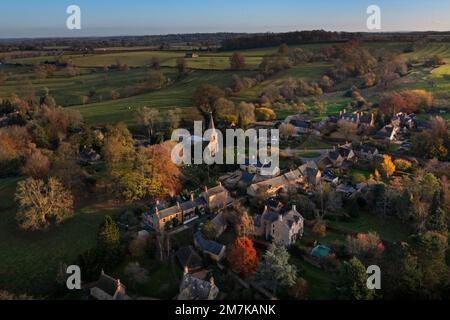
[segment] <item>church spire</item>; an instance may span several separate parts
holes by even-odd
[[[210,116],[210,122],[209,129],[215,130],[215,126],[213,116],[211,111]]]
[[[211,118],[209,128],[211,131],[210,138],[210,142],[207,148],[208,148],[209,152],[211,157],[213,157],[219,152],[218,135],[216,130],[212,113],[211,114]]]

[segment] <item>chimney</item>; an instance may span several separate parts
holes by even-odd
[[[264,212],[267,212],[268,211],[268,207],[269,206],[265,205],[264,210]]]
[[[208,192],[208,188],[209,187],[205,186],[205,192]]]
[[[294,203],[292,206],[292,210],[295,211],[297,211],[296,205]]]
[[[180,204],[177,200],[177,207],[180,208]]]
[[[156,200],[156,205],[159,205],[160,203],[160,201],[158,200]]]
[[[184,275],[188,274],[189,272],[189,270],[187,264],[184,268]]]
[[[219,185],[221,188],[222,184],[219,180]]]
[[[211,286],[214,286],[215,285],[215,281],[213,276],[212,278],[211,276],[210,281]]]
[[[191,202],[194,202],[194,195],[195,194],[191,193],[190,198],[191,198]]]
[[[279,214],[278,219],[281,223],[283,220],[283,215],[281,214]]]

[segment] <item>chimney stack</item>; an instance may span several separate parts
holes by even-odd
[[[297,211],[296,205],[294,203],[292,206],[292,210],[295,211]]]
[[[189,272],[189,270],[187,264],[184,268],[184,275],[188,274]]]
[[[281,214],[279,214],[278,219],[281,223],[283,220],[283,215]]]
[[[205,192],[208,192],[208,188],[209,187],[205,186]]]
[[[191,202],[194,202],[194,195],[195,194],[191,193],[190,198],[191,198]]]

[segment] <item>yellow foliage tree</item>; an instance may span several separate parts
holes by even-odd
[[[391,176],[395,173],[396,169],[396,167],[392,160],[391,156],[387,155],[384,155],[382,164],[381,164],[380,168],[382,172],[386,177],[390,177]]]

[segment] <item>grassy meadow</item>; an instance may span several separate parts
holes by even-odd
[[[62,263],[73,263],[80,253],[95,246],[98,228],[106,215],[114,215],[118,210],[99,209],[95,208],[83,208],[76,210],[75,215],[61,225],[53,228],[48,231],[28,232],[19,230],[15,218],[14,194],[16,185],[20,178],[6,178],[0,180],[0,255],[1,259],[0,268],[0,288],[15,293],[26,293],[41,299],[54,290],[58,267]]]

